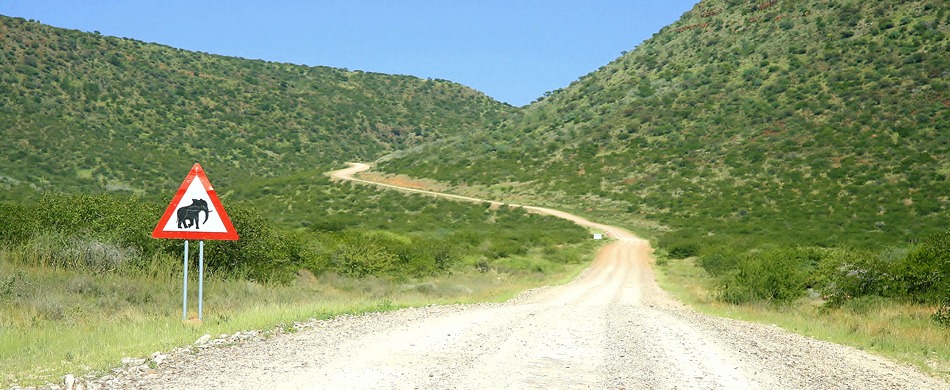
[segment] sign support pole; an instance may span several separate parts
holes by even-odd
[[[183,300],[182,319],[183,321],[187,320],[187,302],[188,280],[188,240],[184,240],[184,254],[183,267],[184,271],[183,284]]]
[[[203,271],[204,267],[203,260],[203,240],[199,240],[199,276],[198,299],[198,318],[200,322],[202,320],[203,306]]]
[[[184,240],[182,310],[182,321],[188,321],[189,240],[199,240],[198,267],[197,317],[199,325],[203,317],[204,240],[238,240],[239,236],[211,184],[200,165],[196,163],[187,175],[152,232],[152,238]],[[203,212],[204,220],[199,219]],[[186,203],[190,200],[191,204]]]

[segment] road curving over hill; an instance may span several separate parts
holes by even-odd
[[[620,228],[601,225],[555,210],[527,207],[534,211],[550,214],[608,231],[614,240],[602,249],[591,266],[569,284],[529,291],[505,303],[423,307],[310,322],[300,332],[238,342],[233,345],[175,352],[151,370],[130,370],[99,383],[108,387],[179,389],[210,388],[269,389],[273,388],[342,389],[485,389],[570,388],[617,389],[775,389],[779,388],[948,389],[950,384],[906,366],[850,348],[793,334],[772,326],[748,323],[699,314],[670,299],[656,284],[651,267],[649,243]],[[364,164],[354,164],[349,168],[331,173],[334,178],[392,187],[352,177],[369,166]],[[473,198],[445,195],[454,199],[480,201]]]

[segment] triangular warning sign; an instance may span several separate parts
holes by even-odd
[[[161,238],[195,240],[238,240],[238,235],[206,175],[200,165],[196,163],[191,170],[180,187],[152,233],[152,238]]]

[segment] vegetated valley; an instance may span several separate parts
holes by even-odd
[[[38,22],[0,16],[0,136],[0,363],[0,385],[40,383],[68,372],[107,370],[118,358],[190,342],[199,331],[230,332],[304,318],[425,303],[493,299],[516,290],[572,275],[588,260],[593,248],[585,230],[561,220],[529,214],[518,208],[459,203],[330,181],[323,173],[351,160],[376,161],[385,172],[438,180],[443,186],[517,203],[541,202],[629,227],[654,240],[659,268],[682,284],[700,286],[684,300],[710,305],[733,304],[813,320],[843,314],[865,324],[868,313],[887,308],[896,313],[877,326],[840,325],[860,337],[854,343],[945,374],[950,372],[950,230],[950,136],[947,89],[950,16],[944,2],[927,0],[901,2],[841,0],[813,4],[781,1],[705,0],[635,49],[524,108],[513,108],[450,81],[239,59],[47,26]],[[200,162],[216,185],[242,240],[207,243],[206,258],[211,287],[204,330],[178,326],[181,243],[149,238],[149,232],[192,163]]]
[[[703,0],[680,19],[617,60],[538,100],[501,125],[473,135],[436,142],[380,164],[380,169],[498,193],[502,198],[555,198],[559,207],[573,208],[619,224],[655,226],[656,243],[674,259],[691,258],[719,280],[714,294],[727,302],[794,301],[811,292],[840,303],[861,297],[890,297],[943,305],[939,315],[946,324],[950,294],[950,250],[947,246],[950,211],[950,57],[950,14],[944,1],[834,1],[819,2]]]

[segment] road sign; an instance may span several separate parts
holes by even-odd
[[[194,240],[238,240],[238,235],[206,175],[200,165],[196,163],[187,176],[156,226],[152,233],[152,238],[160,238]]]

